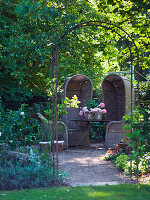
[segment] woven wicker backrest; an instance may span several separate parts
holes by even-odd
[[[111,148],[115,146],[116,144],[120,143],[123,138],[124,138],[126,134],[126,130],[124,128],[123,130],[124,122],[122,121],[113,121],[109,122],[106,128],[105,143],[105,144],[107,148]]]
[[[110,74],[104,78],[102,85],[102,89],[104,104],[105,102],[107,112],[106,116],[106,120],[116,121],[120,121],[125,114],[129,113],[131,104],[131,82],[127,79],[117,74],[113,73],[114,74]]]
[[[63,116],[63,120],[67,126],[68,130],[75,130],[73,131],[79,130],[83,130],[83,135],[84,133],[84,129],[87,130],[88,128],[88,123],[81,123],[79,122],[77,123],[74,121],[71,120],[79,120],[80,118],[79,114],[80,108],[81,107],[83,107],[86,103],[87,101],[92,99],[93,89],[91,81],[87,76],[83,75],[75,75],[70,78],[68,78],[64,84],[64,98],[67,97],[70,99],[75,95],[77,96],[79,101],[81,102],[79,106],[79,108],[70,108],[67,110],[68,112],[69,113]]]

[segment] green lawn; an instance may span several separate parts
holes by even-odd
[[[65,187],[54,187],[47,189],[32,189],[28,190],[10,191],[1,191],[0,194],[0,200],[102,200],[118,200],[116,199],[123,200],[150,200],[150,185],[145,185],[125,184],[119,184],[121,185],[109,186],[110,185],[103,186],[99,186],[91,187],[93,186],[87,187],[77,187],[73,188]]]

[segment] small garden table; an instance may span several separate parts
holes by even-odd
[[[74,119],[76,120],[70,120],[76,122],[77,124],[81,122],[85,123],[85,122],[89,124],[93,122],[97,122],[102,123],[100,122],[105,123],[106,123],[106,124],[110,122],[110,120],[89,120],[83,119],[85,120]],[[83,135],[80,140],[78,144],[76,145],[77,147],[79,143],[80,144],[81,141],[85,138],[86,134],[83,134]]]

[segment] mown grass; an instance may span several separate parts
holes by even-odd
[[[54,187],[46,189],[31,189],[27,190],[9,191],[1,191],[0,194],[0,200],[118,200],[116,199],[123,200],[150,200],[150,185],[146,185],[126,184],[121,184],[119,185],[111,186],[107,185],[103,186],[78,187],[73,188],[67,187]]]

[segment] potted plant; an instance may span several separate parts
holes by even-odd
[[[107,112],[105,108],[105,104],[103,102],[99,103],[95,102],[95,100],[92,100],[88,101],[86,105],[82,108],[81,109],[79,113],[79,115],[85,119],[91,121],[89,120],[97,121],[102,120],[103,113],[104,114],[108,113]]]

